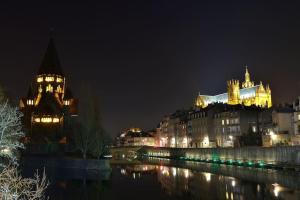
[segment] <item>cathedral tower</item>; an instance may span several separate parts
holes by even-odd
[[[250,73],[248,72],[248,68],[246,64],[245,68],[246,68],[245,76],[245,80],[242,84],[242,88],[247,88],[254,87],[254,82],[251,81],[250,77]]]
[[[70,115],[74,116],[77,112],[76,100],[70,94],[70,90],[66,88],[66,80],[58,57],[53,38],[50,38],[47,49],[32,85],[29,89],[27,97],[20,100],[20,108],[24,114],[24,123],[28,133],[27,135],[29,138],[39,142],[44,141],[49,141],[65,139],[63,131],[64,119],[65,116]]]
[[[235,105],[240,103],[240,85],[239,80],[231,80],[227,82],[228,98],[228,104]]]

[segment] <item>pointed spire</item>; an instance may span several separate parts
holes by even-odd
[[[39,69],[38,71],[38,75],[47,74],[52,74],[59,75],[63,76],[63,73],[58,56],[55,46],[54,41],[55,40],[51,37],[49,41],[47,49],[41,64]]]
[[[245,75],[245,82],[250,82],[251,80],[250,79],[250,75],[248,70],[248,66],[246,64],[245,67],[246,70]]]
[[[254,86],[254,82],[251,81],[250,74],[248,70],[248,66],[246,65],[244,65],[246,71],[245,72],[245,79],[243,83],[242,84],[242,88],[247,88],[252,87]]]

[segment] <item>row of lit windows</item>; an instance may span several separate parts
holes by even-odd
[[[41,118],[36,118],[35,117],[34,122],[38,123],[42,122],[40,123],[59,123],[60,122],[59,118],[55,117],[51,118],[53,117],[43,117]]]
[[[70,105],[70,101],[69,100],[65,100],[64,103],[64,105],[69,106]]]
[[[46,76],[45,78],[45,82],[54,82],[56,80],[57,83],[59,83],[63,82],[63,78],[58,77],[57,76],[55,80],[55,77],[51,76]],[[37,80],[38,83],[40,83],[44,81],[44,78],[42,77],[38,77]]]
[[[232,124],[238,124],[239,123],[239,119],[238,118],[232,119],[231,120],[227,119],[226,118],[226,123],[227,125]],[[222,123],[222,125],[225,125],[225,121],[223,118]]]
[[[46,87],[46,92],[51,92],[52,94],[53,90],[53,86],[50,84],[49,83]],[[56,92],[60,93],[64,92],[63,91],[60,85],[58,85],[56,91]]]
[[[34,105],[34,100],[32,100],[28,99],[27,101],[27,105]]]
[[[217,134],[221,132],[223,133],[227,132],[225,133],[240,133],[241,129],[240,131],[240,126],[232,126],[225,128],[226,127],[220,128],[215,128],[215,133]]]

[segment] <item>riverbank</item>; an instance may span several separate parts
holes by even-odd
[[[136,148],[128,147],[114,148],[112,152],[113,157],[127,157],[131,158],[135,156],[163,158],[179,160],[215,163],[231,165],[248,166],[257,167],[261,167],[279,169],[300,171],[300,146],[282,146],[278,147],[253,147],[231,148],[177,148],[155,147],[144,147]]]

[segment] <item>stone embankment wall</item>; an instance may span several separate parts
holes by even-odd
[[[245,162],[252,162],[256,163],[261,162],[268,164],[281,164],[300,165],[300,146],[281,146],[279,147],[253,147],[231,148],[166,148],[148,147],[144,147],[138,152],[141,154],[156,157],[162,157],[174,159],[183,159],[206,160],[219,160],[224,161]]]

